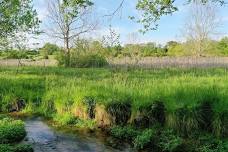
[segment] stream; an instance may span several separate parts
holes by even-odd
[[[87,134],[83,133],[79,133],[67,132],[55,129],[51,127],[41,119],[39,118],[35,118],[37,119],[33,119],[25,120],[25,125],[27,133],[27,136],[24,142],[25,143],[31,144],[33,147],[35,152],[130,152],[134,151],[130,148],[130,146],[126,144],[120,145],[122,146],[116,146],[119,148],[114,148],[104,143],[106,139],[101,138],[96,135],[87,133]]]

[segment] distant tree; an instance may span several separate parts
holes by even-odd
[[[186,23],[185,23],[183,31],[183,34],[186,39],[188,43],[189,48],[195,55],[200,56],[207,50],[209,46],[209,42],[212,37],[218,34],[218,28],[220,27],[221,23],[218,16],[217,11],[215,6],[210,3],[205,4],[203,3],[199,0],[195,0],[195,2],[190,6],[189,15],[186,19]]]
[[[170,41],[166,43],[166,47],[168,48],[179,44],[178,42],[174,41]]]
[[[116,46],[120,45],[120,34],[118,33],[117,32],[115,29],[114,30],[110,24],[109,27],[109,31],[108,31],[109,33],[107,35],[103,36],[103,43],[104,43],[106,47],[110,47],[112,48]]]
[[[228,37],[225,37],[221,39],[218,43],[218,48],[220,52],[221,50],[224,54],[228,54]]]
[[[83,34],[95,29],[97,25],[97,22],[91,22],[88,18],[89,11],[88,7],[94,4],[89,0],[50,0],[49,3],[49,14],[48,16],[51,21],[52,28],[48,29],[48,34],[52,37],[57,38],[63,41],[64,45],[65,54],[66,60],[65,66],[70,66],[70,58],[71,52],[70,54],[71,43],[82,34]]]
[[[61,48],[55,44],[47,43],[40,49],[40,52],[45,59],[48,59],[48,55],[53,55],[55,53],[59,53],[61,50]]]

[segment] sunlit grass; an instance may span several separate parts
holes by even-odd
[[[44,102],[53,101],[58,111],[60,111],[69,102],[73,102],[74,105],[81,102],[84,97],[89,96],[94,97],[98,103],[107,104],[113,100],[113,99],[123,101],[129,98],[131,99],[133,109],[137,110],[139,107],[155,101],[160,100],[164,102],[169,112],[184,106],[193,107],[199,103],[206,100],[214,100],[214,107],[216,111],[223,111],[227,109],[228,103],[228,73],[226,69],[165,69],[143,70],[124,70],[102,69],[75,69],[53,68],[39,68],[27,67],[25,68],[20,68],[18,72],[17,72],[16,68],[4,68],[0,69],[0,98],[2,103],[7,103],[12,102],[19,98],[25,99],[29,104],[33,104],[38,100],[42,100]]]

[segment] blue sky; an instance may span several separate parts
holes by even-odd
[[[138,16],[138,13],[135,8],[136,2],[138,0],[125,0],[123,7],[119,13],[111,20],[107,17],[102,16],[109,14],[115,10],[118,6],[122,0],[94,0],[95,5],[94,6],[94,12],[96,12],[96,16],[100,21],[99,27],[95,33],[90,35],[95,38],[101,38],[104,34],[108,32],[108,28],[110,24],[117,32],[121,34],[121,43],[128,43],[128,35],[131,33],[136,32],[140,29],[141,25],[133,21],[128,18],[130,16]],[[171,40],[182,41],[181,30],[188,14],[188,6],[184,5],[183,1],[179,0],[177,4],[180,8],[178,12],[177,12],[172,15],[165,16],[160,19],[158,29],[155,31],[150,31],[143,35],[138,32],[138,42],[147,42],[151,41],[163,44]],[[45,27],[48,23],[47,12],[47,0],[34,0],[34,6],[38,13],[41,20],[42,20],[41,29],[45,29]],[[228,35],[228,6],[218,8],[218,14],[219,18],[223,21],[222,26],[218,29],[222,33],[221,36]],[[54,43],[58,43],[57,41],[44,35],[39,37],[36,41],[42,44],[48,41]]]

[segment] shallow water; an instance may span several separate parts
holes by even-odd
[[[27,137],[25,142],[31,144],[36,152],[129,152],[134,151],[128,147],[130,146],[124,145],[118,147],[121,149],[116,149],[110,146],[106,145],[104,141],[99,139],[97,136],[89,134],[72,133],[68,132],[68,133],[60,131],[61,130],[56,130],[48,126],[45,122],[40,119],[34,119],[30,120],[25,120],[26,125]]]

